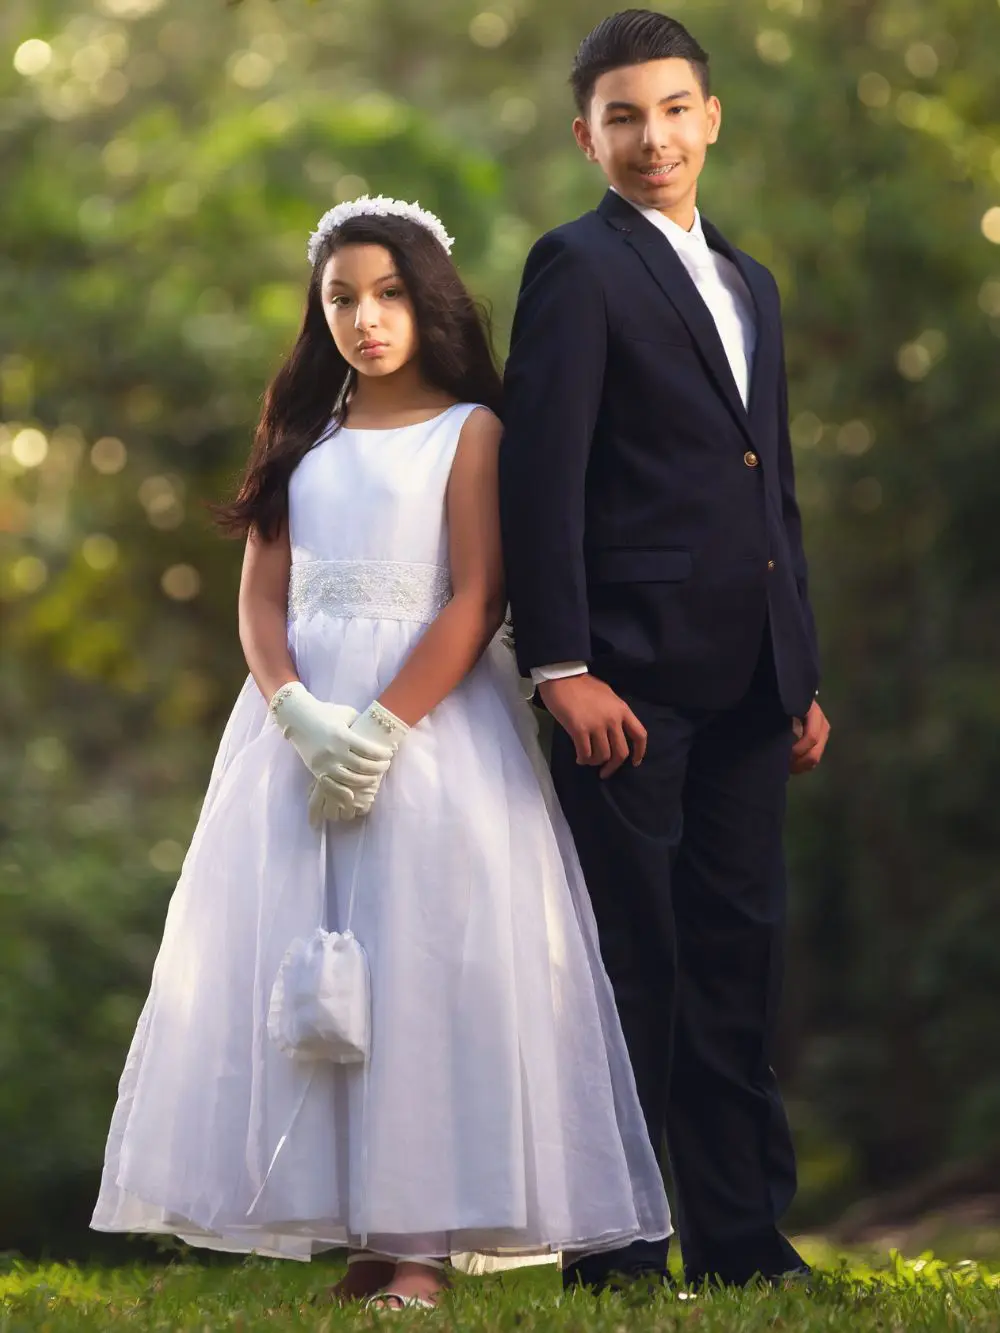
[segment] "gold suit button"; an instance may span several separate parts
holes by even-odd
[[[769,571],[773,571],[776,567],[776,563],[773,559],[769,559],[767,563],[767,567]]]
[[[744,455],[744,461],[746,465],[751,468],[757,467],[759,463],[759,458],[755,452],[748,450]]]

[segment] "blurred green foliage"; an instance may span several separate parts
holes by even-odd
[[[148,979],[168,895],[194,821],[220,730],[244,672],[235,629],[239,550],[214,536],[203,506],[230,491],[245,455],[260,393],[294,334],[306,281],[305,239],[322,210],[365,189],[419,199],[444,217],[469,285],[492,302],[502,350],[526,248],[540,231],[593,205],[602,189],[569,138],[568,64],[580,36],[611,7],[588,0],[277,0],[5,0],[0,19],[0,627],[0,821],[0,1244],[60,1243],[87,1218],[117,1076]],[[773,267],[784,294],[794,439],[826,664],[823,697],[836,729],[824,770],[795,789],[789,828],[794,897],[784,1061],[802,1140],[806,1206],[817,1210],[965,1157],[988,1156],[1000,1140],[1000,827],[993,794],[1000,786],[1000,545],[994,540],[1000,496],[1000,80],[1000,7],[991,0],[676,0],[668,6],[708,46],[727,118],[704,181],[703,209],[733,240]]]

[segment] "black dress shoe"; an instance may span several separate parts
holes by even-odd
[[[588,1265],[586,1259],[565,1267],[562,1276],[564,1291],[582,1287],[597,1295],[606,1291],[619,1292],[640,1300],[650,1297],[674,1284],[670,1274],[659,1268],[609,1269],[595,1265]]]
[[[784,1236],[774,1228],[767,1228],[760,1232],[732,1238],[700,1247],[690,1246],[685,1258],[685,1277],[688,1285],[697,1289],[707,1281],[710,1285],[745,1286],[759,1281],[779,1288],[787,1277],[794,1286],[809,1278],[811,1270],[801,1256]]]
[[[804,1264],[766,1279],[772,1285],[779,1288],[797,1290],[809,1290],[813,1273],[810,1265]]]
[[[618,1249],[570,1257],[563,1269],[563,1285],[566,1290],[581,1286],[597,1291],[626,1289],[638,1282],[663,1282],[667,1271],[668,1239],[654,1242],[640,1240]]]
[[[685,1283],[688,1288],[698,1290],[707,1282],[709,1286],[732,1287],[752,1286],[756,1283],[762,1283],[777,1289],[807,1290],[812,1276],[812,1269],[806,1263],[793,1268],[775,1273],[761,1273],[759,1270],[751,1274],[744,1271],[737,1274],[717,1272],[696,1272],[686,1276]]]

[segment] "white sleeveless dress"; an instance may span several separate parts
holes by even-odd
[[[667,1235],[671,1225],[658,1166],[649,1144],[578,861],[554,794],[510,653],[498,638],[463,682],[406,736],[369,817],[312,831],[306,815],[310,774],[272,720],[253,680],[247,679],[225,730],[199,821],[169,908],[152,984],[121,1079],[93,1226],[100,1231],[174,1232],[197,1245],[305,1259],[324,1248],[364,1245],[398,1255],[467,1251],[599,1248]],[[326,436],[298,465],[288,488],[291,547],[288,643],[300,677],[317,698],[363,709],[384,689],[450,595],[445,491],[461,428],[475,405],[459,404],[428,422],[393,430],[340,430]],[[368,953],[372,972],[373,1042],[369,1068],[302,1063],[279,1051],[267,1034],[268,1003],[277,968],[290,942],[322,925],[343,929],[352,883],[357,891],[351,926]]]

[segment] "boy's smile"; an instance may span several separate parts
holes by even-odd
[[[685,59],[669,58],[614,69],[597,78],[587,117],[577,117],[573,132],[586,155],[600,164],[610,184],[625,197],[640,206],[654,208],[689,230],[693,223],[698,181],[709,144],[716,142],[721,122],[721,107],[716,96],[705,97],[695,66]]]

